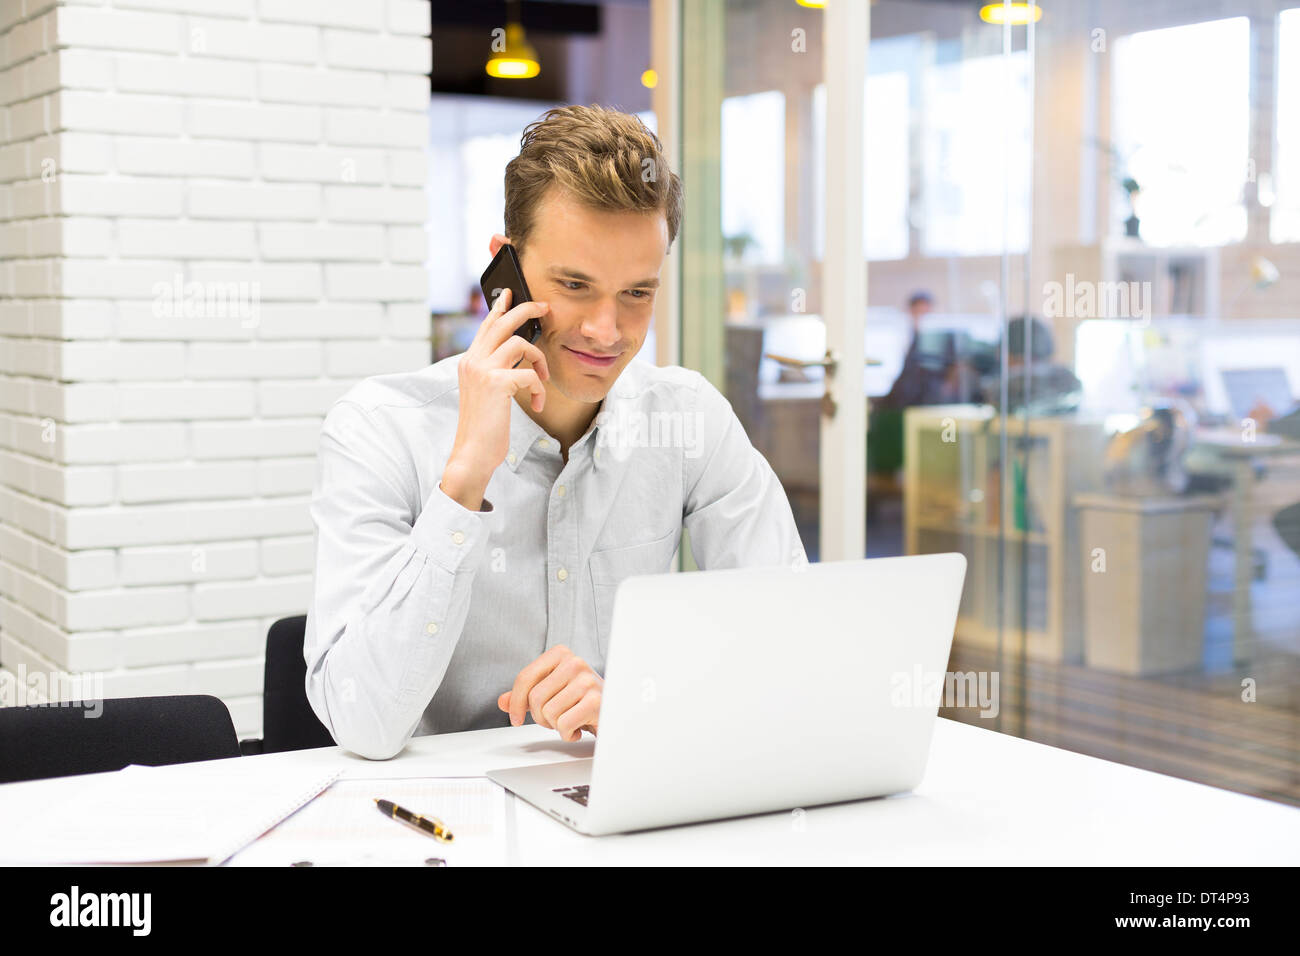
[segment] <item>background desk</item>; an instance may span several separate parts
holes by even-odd
[[[513,796],[507,799],[508,860],[521,865],[731,864],[736,865],[1293,865],[1300,860],[1300,809],[1088,757],[944,719],[938,719],[926,778],[914,792],[893,797],[805,809],[801,816],[786,812],[600,838],[583,837]],[[389,761],[374,762],[331,748],[233,759],[345,770],[345,777],[480,775],[490,769],[590,756],[594,738],[566,744],[552,731],[530,724],[521,727],[414,738],[403,753]],[[72,777],[0,786],[0,836],[49,802],[86,783],[86,777]]]
[[[1254,468],[1258,460],[1300,457],[1300,442],[1265,433],[1253,436],[1252,441],[1245,441],[1239,429],[1207,429],[1196,432],[1194,449],[1202,449],[1224,462],[1232,476],[1231,510],[1233,526],[1234,568],[1233,613],[1233,658],[1236,663],[1243,664],[1253,660],[1257,651],[1252,604],[1252,582],[1254,578],[1254,545],[1253,524],[1255,512],[1256,480]]]

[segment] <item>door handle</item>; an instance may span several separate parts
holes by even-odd
[[[829,348],[824,358],[807,360],[770,353],[763,353],[763,357],[773,360],[784,366],[799,368],[824,367],[828,375],[832,374],[838,363],[834,354]]]
[[[823,416],[829,419],[835,416],[837,409],[837,404],[830,394],[829,383],[838,365],[838,357],[832,350],[828,348],[823,358],[806,360],[770,353],[763,353],[764,357],[775,361],[784,366],[803,369],[813,367],[824,367],[827,386],[821,398],[821,409]]]

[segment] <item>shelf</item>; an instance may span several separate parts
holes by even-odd
[[[965,534],[981,537],[998,537],[1000,533],[996,526],[942,522],[922,519],[917,521],[916,526],[919,530],[932,531],[955,534]],[[1008,540],[1027,541],[1027,543],[1049,545],[1049,535],[1044,531],[1034,531],[1022,532],[1010,527],[1001,532]]]
[[[1028,424],[1029,447],[1019,451],[1022,422],[1000,418],[984,407],[930,407],[909,409],[905,417],[905,529],[907,553],[961,551],[968,556],[968,571],[959,613],[962,619],[959,632],[968,642],[995,642],[998,606],[1006,611],[1004,635],[1018,648],[1023,635],[1025,653],[1036,660],[1073,661],[1081,659],[1083,556],[1076,510],[1068,504],[1074,496],[1102,488],[1105,434],[1101,421],[1079,415],[1031,419]],[[934,430],[947,424],[946,417],[959,423],[956,442],[940,442]],[[1010,459],[1003,468],[998,427],[1005,422],[1009,427]],[[1027,478],[1016,496],[1017,479],[1010,463],[1027,461]],[[1030,531],[1016,530],[1016,516],[1028,515]],[[1012,509],[1018,496],[1026,512]]]

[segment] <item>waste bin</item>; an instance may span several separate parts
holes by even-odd
[[[1082,550],[1084,658],[1088,667],[1136,676],[1145,676],[1195,670],[1202,666],[1205,624],[1206,584],[1212,519],[1222,500],[1217,496],[1126,497],[1102,494],[1086,494],[1075,497]]]

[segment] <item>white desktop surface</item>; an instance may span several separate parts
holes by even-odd
[[[526,865],[947,865],[1294,865],[1300,861],[1300,809],[1041,745],[952,720],[938,719],[925,779],[911,794],[764,815],[596,838],[580,835],[515,797],[508,797],[506,826],[509,861]],[[343,770],[345,778],[480,775],[491,769],[591,756],[595,738],[565,744],[554,732],[529,723],[523,727],[414,738],[403,752],[389,761],[369,761],[334,748],[235,758]],[[86,786],[87,776],[0,785],[0,836],[73,787]]]

